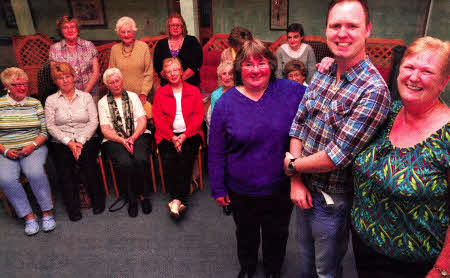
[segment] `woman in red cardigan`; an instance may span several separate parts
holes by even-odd
[[[180,214],[186,207],[187,197],[189,193],[193,167],[194,158],[203,139],[203,132],[201,127],[204,115],[204,108],[199,89],[196,87],[187,83],[182,80],[182,67],[180,61],[176,58],[168,58],[163,61],[163,69],[162,74],[170,83],[156,90],[153,107],[153,115],[156,129],[155,136],[158,147],[163,160],[164,175],[168,191],[170,193],[172,201],[167,206],[172,217],[178,218]]]

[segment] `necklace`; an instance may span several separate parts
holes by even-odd
[[[181,39],[175,39],[177,40],[171,39],[169,39],[169,48],[172,50],[179,50],[181,47],[183,43],[184,39],[184,37],[181,37]]]
[[[133,51],[134,47],[134,41],[131,45],[127,46],[124,44],[122,44],[122,54],[125,58],[130,57]]]

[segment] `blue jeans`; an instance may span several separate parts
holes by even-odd
[[[338,278],[342,277],[342,260],[347,250],[349,238],[349,212],[351,208],[351,194],[329,194],[334,201],[334,205],[327,205],[323,196],[321,193],[311,192],[313,203],[312,209],[303,210],[297,207],[297,214],[298,240],[300,251],[300,277],[304,278],[315,277],[315,272],[319,278]]]
[[[52,209],[53,207],[48,179],[44,171],[44,166],[47,156],[47,146],[41,146],[41,147],[32,152],[29,156],[21,157],[16,160],[12,160],[1,155],[0,156],[0,167],[1,171],[0,180],[0,187],[7,198],[14,208],[18,217],[21,218],[33,212],[25,191],[19,181],[20,173],[22,171],[24,175],[28,178],[31,188],[38,202],[42,211],[47,211]]]

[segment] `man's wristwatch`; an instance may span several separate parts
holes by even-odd
[[[447,271],[439,268],[435,266],[433,267],[442,275],[440,276],[446,277],[450,277],[450,272]]]
[[[291,159],[290,160],[290,161],[288,165],[288,170],[294,173],[297,172],[297,171],[294,166],[294,163],[297,158],[293,158]]]

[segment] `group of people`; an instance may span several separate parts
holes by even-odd
[[[69,219],[74,222],[82,219],[80,192],[81,186],[85,186],[89,195],[94,214],[101,214],[105,209],[105,192],[100,180],[97,159],[101,148],[102,156],[112,162],[122,199],[128,204],[129,217],[137,217],[139,200],[144,214],[150,213],[152,209],[150,198],[149,159],[154,147],[153,138],[149,130],[154,120],[156,144],[162,157],[167,187],[172,199],[168,206],[171,216],[178,218],[186,207],[190,187],[194,157],[204,140],[201,125],[204,117],[203,104],[198,86],[199,82],[198,71],[202,62],[201,46],[195,38],[187,35],[185,22],[179,14],[169,16],[166,25],[169,37],[158,42],[159,55],[152,57],[146,44],[135,39],[137,28],[133,18],[121,17],[116,24],[116,32],[122,41],[112,47],[108,68],[103,75],[103,82],[107,88],[107,94],[100,99],[98,84],[100,75],[96,49],[93,43],[79,38],[79,21],[66,15],[57,20],[58,29],[63,39],[51,46],[49,54],[51,76],[58,89],[56,93],[46,95],[44,108],[38,100],[28,96],[28,77],[24,71],[18,68],[8,68],[1,73],[1,79],[8,92],[1,100],[0,125],[0,150],[2,154],[1,162],[6,174],[1,177],[0,188],[13,206],[19,218],[25,218],[25,234],[32,235],[39,233],[40,226],[19,180],[21,172],[27,177],[33,192],[43,212],[42,229],[45,233],[57,227],[52,212],[53,205],[50,187],[46,172],[49,164],[55,165],[58,185],[61,189]],[[152,58],[162,80],[152,107],[146,98],[153,86],[153,71]],[[198,55],[193,59],[191,52],[195,50]]]
[[[99,183],[96,159],[99,148],[110,158],[116,170],[122,193],[129,203],[128,212],[131,217],[138,215],[138,199],[145,214],[151,211],[148,182],[148,160],[153,147],[144,106],[153,82],[153,68],[162,80],[155,93],[152,110],[155,129],[154,137],[162,157],[166,181],[171,200],[167,205],[170,214],[178,219],[186,208],[195,155],[200,145],[206,142],[201,125],[205,117],[208,127],[208,166],[212,196],[219,206],[230,207],[236,227],[237,251],[241,268],[237,277],[254,277],[257,269],[259,246],[261,242],[265,278],[281,277],[292,212],[295,206],[300,277],[344,277],[342,263],[351,236],[358,274],[363,277],[444,277],[450,273],[450,193],[448,182],[450,174],[450,109],[438,99],[450,78],[450,43],[429,37],[419,38],[408,47],[401,62],[397,82],[401,101],[392,101],[386,84],[366,53],[366,43],[371,31],[370,13],[366,0],[332,0],[328,8],[325,32],[328,46],[334,56],[317,66],[312,48],[302,41],[305,32],[300,24],[291,24],[287,30],[287,41],[274,54],[245,28],[235,27],[230,34],[230,47],[223,52],[217,71],[219,88],[211,94],[211,106],[205,115],[198,85],[202,54],[197,39],[187,35],[185,22],[180,15],[169,16],[166,26],[169,37],[158,42],[152,62],[148,48],[135,39],[136,23],[127,16],[118,21],[116,31],[122,41],[111,49],[110,67],[102,77],[109,92],[96,104],[96,84],[99,77],[98,62],[92,44],[78,37],[79,26],[76,20],[68,18],[59,26],[64,40],[54,45],[50,51],[52,78],[60,90],[47,98],[44,110],[39,101],[27,96],[28,80],[22,69],[10,68],[1,73],[1,79],[9,93],[0,99],[0,164],[6,170],[0,179],[0,187],[13,205],[18,216],[25,219],[25,232],[29,235],[37,233],[40,228],[18,179],[21,170],[27,177],[43,213],[42,231],[52,231],[55,227],[49,183],[43,169],[47,155],[46,139],[51,135],[50,152],[54,152],[61,175],[64,200],[70,219],[74,221],[81,219],[79,192],[80,183],[87,185],[95,214],[105,209],[105,195]],[[99,121],[102,135],[95,135]],[[86,58],[86,65],[77,56]]]
[[[231,206],[236,228],[238,258],[241,266],[238,277],[254,277],[257,267],[259,246],[261,241],[265,277],[280,277],[286,248],[291,211],[296,206],[297,230],[297,242],[300,252],[300,277],[343,277],[342,260],[347,250],[351,231],[357,270],[361,277],[444,277],[450,272],[450,248],[449,131],[450,109],[438,99],[450,77],[449,65],[450,43],[429,37],[417,39],[405,52],[397,80],[401,101],[392,102],[386,84],[366,53],[366,43],[371,31],[370,15],[366,0],[333,0],[329,6],[325,31],[328,47],[334,55],[332,62],[324,61],[318,72],[308,79],[309,61],[298,63],[295,59],[314,56],[308,54],[310,47],[301,43],[303,32],[295,23],[287,29],[288,41],[277,50],[276,57],[257,40],[250,40],[244,43],[234,62],[235,86],[227,90],[211,107],[208,163],[212,195],[220,206]],[[282,73],[290,79],[301,73],[306,77],[307,87],[285,80],[275,79]],[[293,68],[299,71],[291,74]]]

